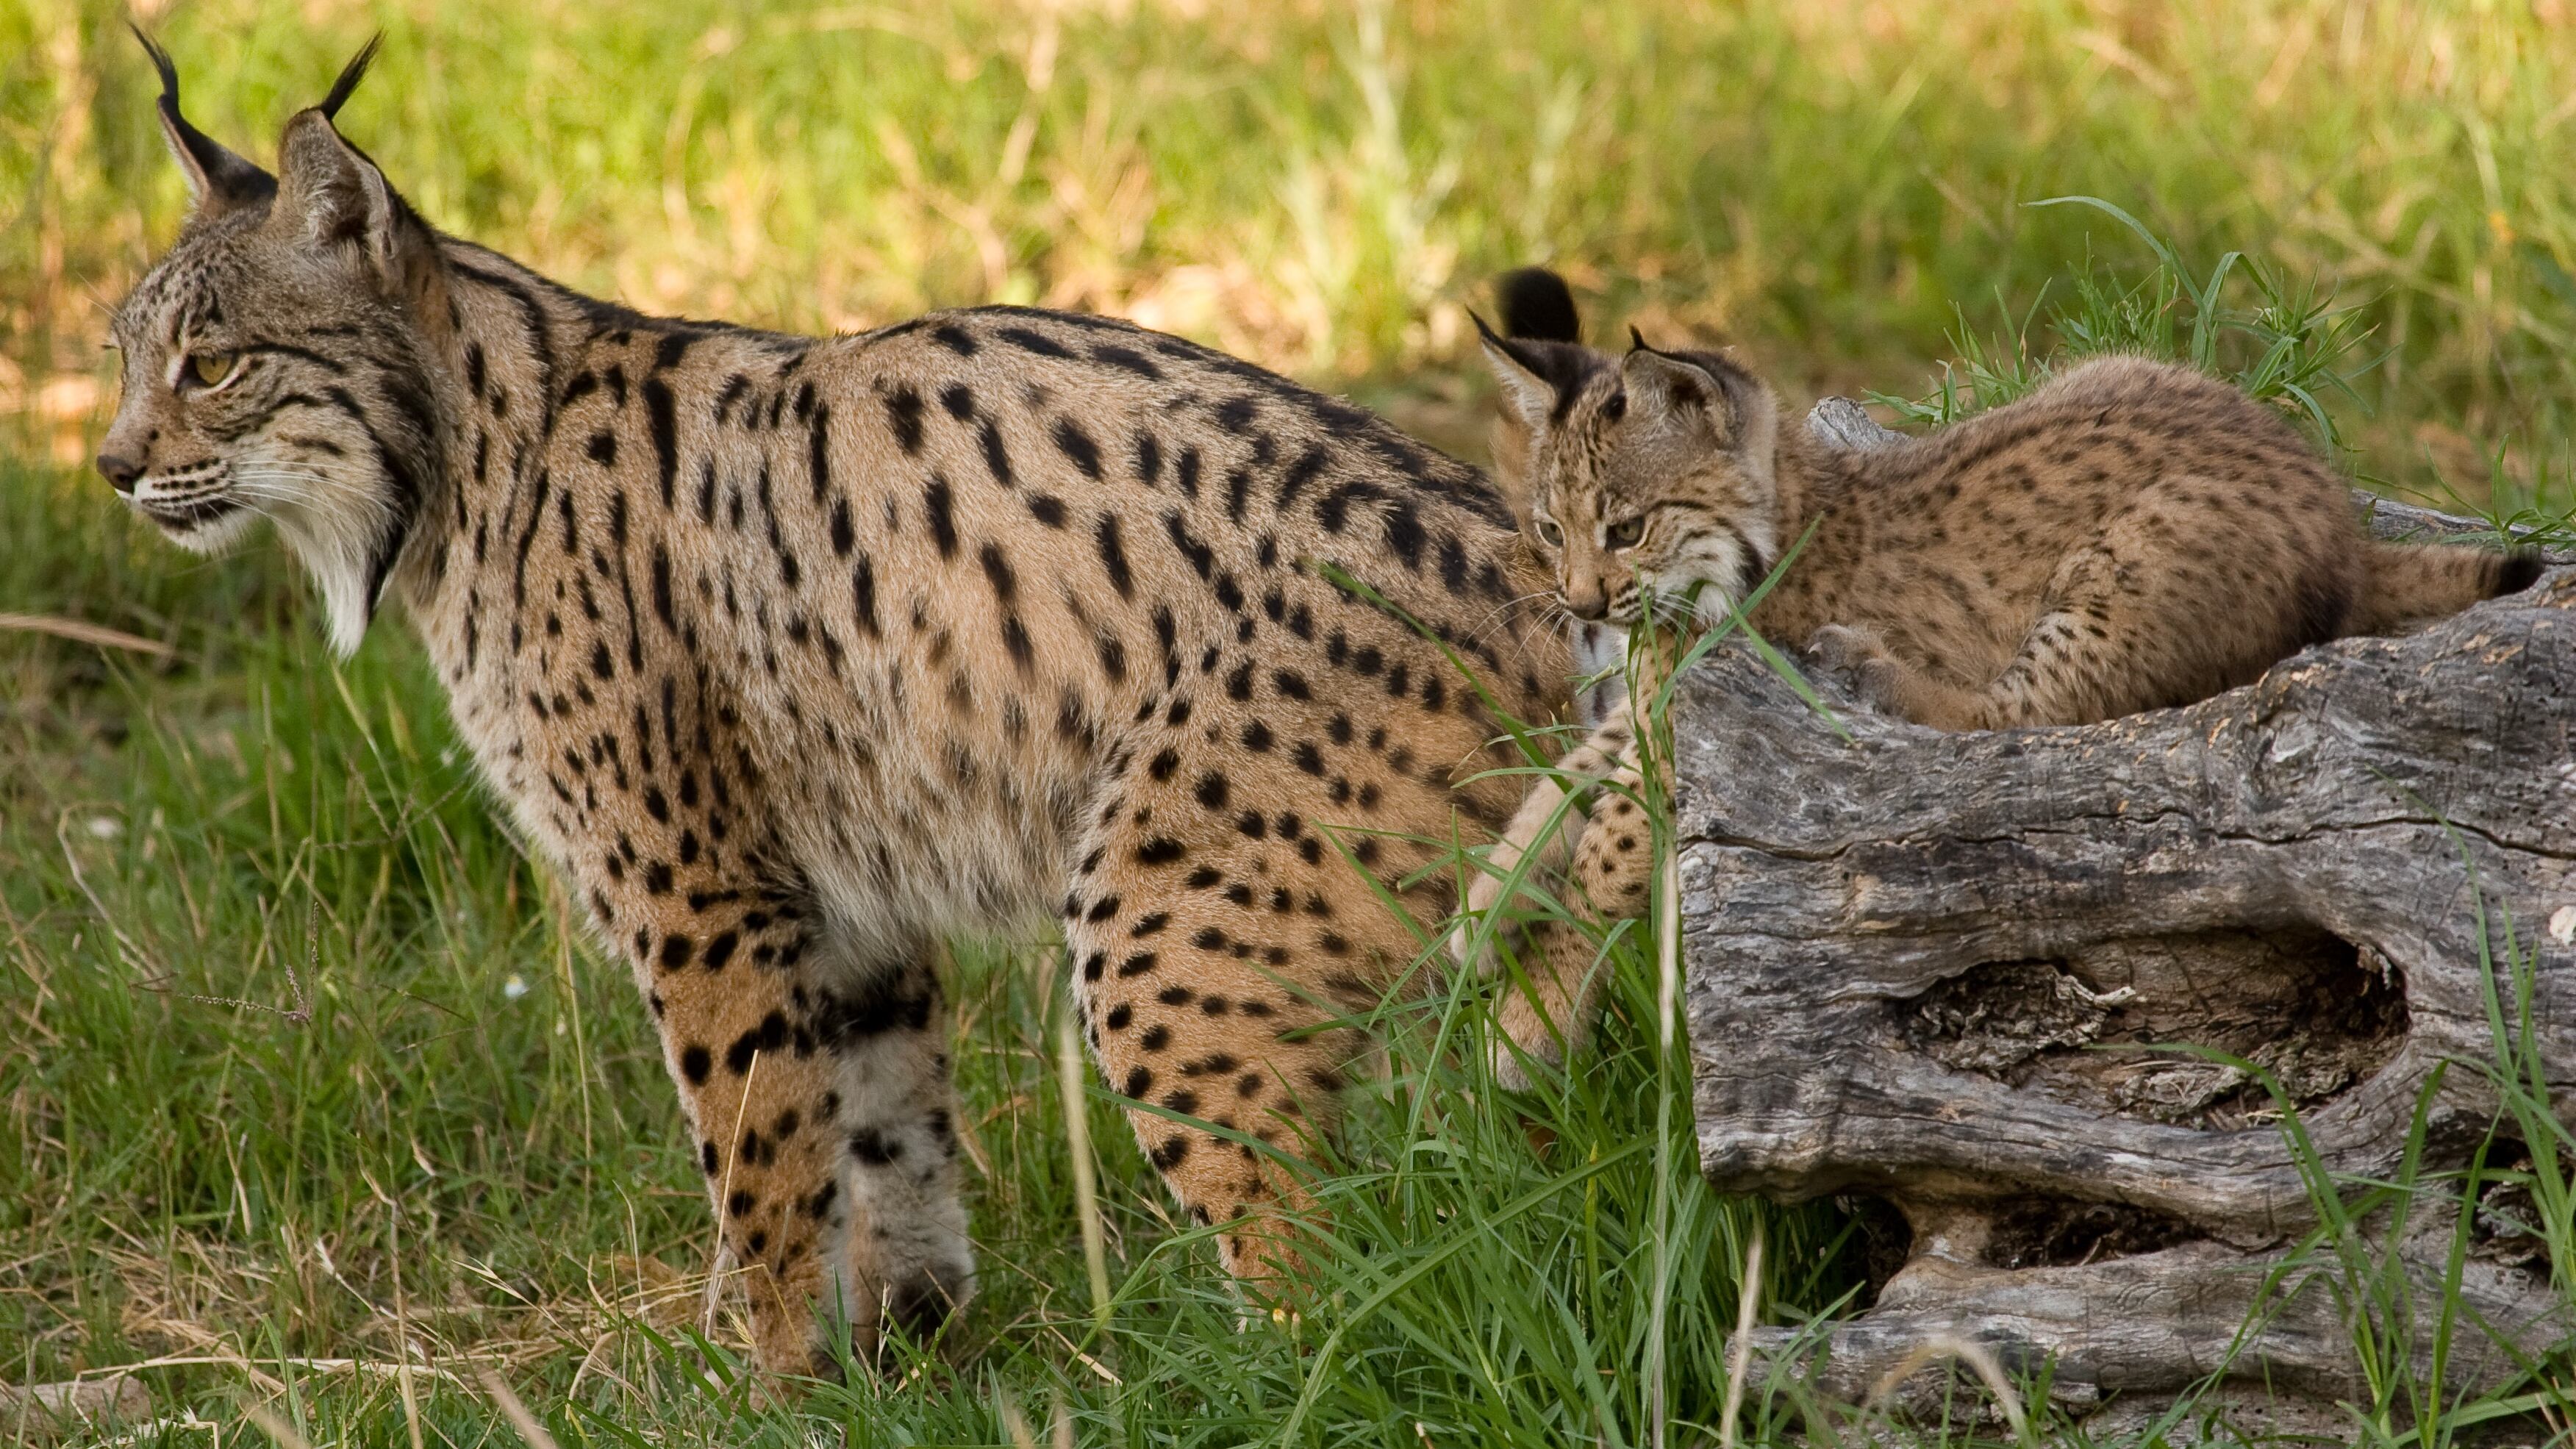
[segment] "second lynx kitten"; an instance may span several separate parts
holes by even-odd
[[[1484,353],[1503,385],[1497,457],[1572,615],[1625,628],[1645,619],[1721,621],[1804,538],[1791,566],[1749,616],[1763,636],[1801,647],[1853,677],[1872,707],[1945,730],[2074,725],[2196,700],[2250,681],[2291,652],[2342,635],[2385,632],[2529,585],[2540,570],[2537,555],[2373,542],[2359,533],[2345,484],[2279,415],[2232,387],[2186,368],[2128,356],[2087,361],[2019,401],[1927,436],[1868,453],[1832,449],[1785,424],[1773,391],[1727,357],[1635,345],[1622,359],[1579,345],[1563,282],[1538,271],[1513,274],[1504,287],[1506,337],[1484,330]],[[1471,908],[1491,906],[1508,872],[1532,849],[1572,856],[1577,897],[1597,916],[1640,914],[1651,867],[1632,726],[1623,700],[1559,767],[1564,776],[1608,785],[1587,822],[1552,780],[1533,791],[1469,895]],[[1593,987],[1584,981],[1547,980],[1506,1008],[1506,1028],[1522,1047],[1548,1059],[1586,1017]],[[1586,954],[1556,942],[1557,976]]]

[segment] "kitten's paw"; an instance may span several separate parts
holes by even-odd
[[[1881,714],[1901,715],[1900,698],[1902,668],[1875,631],[1854,626],[1827,625],[1816,630],[1809,642],[1807,656],[1812,673],[1839,680],[1863,706]]]

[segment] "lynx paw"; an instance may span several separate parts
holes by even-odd
[[[1881,714],[1902,715],[1900,696],[1902,667],[1873,630],[1851,626],[1826,625],[1816,631],[1810,640],[1807,652],[1811,672],[1840,681],[1864,707]]]

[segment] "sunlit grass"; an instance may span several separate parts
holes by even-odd
[[[2368,473],[2417,489],[2564,488],[2576,377],[2575,25],[2562,5],[2017,0],[1945,6],[1480,0],[1221,6],[1198,0],[946,0],[824,7],[683,0],[643,15],[608,6],[207,2],[139,8],[179,56],[197,119],[257,158],[370,30],[387,31],[385,58],[345,119],[426,215],[585,287],[644,307],[809,329],[864,326],[946,303],[1011,300],[1117,311],[1315,379],[1456,398],[1437,370],[1464,356],[1464,308],[1497,269],[1539,259],[1568,266],[1609,337],[1624,323],[1742,342],[1798,389],[1915,391],[1963,318],[1982,334],[2095,259],[2124,269],[2147,258],[2101,214],[2026,203],[2075,193],[2111,199],[2205,265],[2234,247],[2282,282],[2353,307],[2368,362],[2336,407]],[[150,118],[148,69],[105,0],[0,0],[0,331],[22,405],[66,373],[100,383],[101,314],[179,221],[183,195]],[[66,386],[46,405],[69,458],[102,393]]]

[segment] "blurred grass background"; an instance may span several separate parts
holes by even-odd
[[[2193,258],[2236,248],[2365,312],[2375,356],[2352,404],[2364,472],[2415,488],[2557,487],[2576,393],[2576,21],[2566,0],[1995,0],[1979,3],[1441,0],[1375,5],[1128,0],[812,5],[681,0],[641,10],[529,0],[400,5],[147,0],[135,10],[179,55],[198,123],[256,159],[372,28],[388,32],[386,61],[343,119],[414,202],[445,226],[629,304],[801,329],[864,327],[940,305],[1003,300],[1117,312],[1326,383],[1443,394],[1423,373],[1453,371],[1481,280],[1518,262],[1559,261],[1596,299],[1596,321],[1743,342],[1792,389],[1917,386],[1959,321],[1993,328],[2086,262],[2144,263],[2133,241],[2095,216],[2024,209],[2025,201],[2080,192],[2121,203]],[[13,366],[0,406],[43,407],[66,455],[106,398],[101,316],[179,220],[183,192],[152,125],[149,74],[113,3],[0,0],[0,325]]]
[[[0,628],[0,1380],[28,1383],[148,1360],[161,1428],[137,1442],[197,1445],[241,1403],[269,1403],[321,1443],[484,1442],[498,1424],[471,1371],[504,1367],[568,1443],[804,1443],[820,1421],[856,1443],[1011,1443],[1060,1403],[1083,1443],[1468,1445],[1651,1442],[1643,1360],[1662,1361],[1677,1443],[1711,1435],[1747,1236],[1762,1224],[1774,1254],[1762,1315],[1795,1323],[1858,1285],[1850,1223],[1714,1198],[1688,1176],[1687,1079],[1647,1038],[1653,983],[1631,940],[1600,1058],[1509,1112],[1471,1071],[1476,1013],[1431,1002],[1454,1053],[1397,1046],[1326,1189],[1346,1238],[1317,1257],[1331,1310],[1275,1333],[1241,1334],[1207,1251],[1175,1224],[1110,1100],[1089,1099],[1117,1299],[1104,1317],[1088,1301],[1050,1033],[1061,999],[1037,944],[966,945],[954,970],[985,1299],[938,1352],[788,1414],[705,1378],[726,1357],[691,1344],[712,1234],[643,1013],[487,814],[415,644],[387,627],[347,666],[330,660],[274,547],[201,562],[134,525],[80,466],[114,401],[104,315],[180,222],[184,195],[151,120],[149,71],[115,7],[92,0],[0,0],[0,611],[125,629],[150,647],[108,648]],[[1545,259],[1573,275],[1604,341],[1623,325],[1741,344],[1789,390],[1936,394],[1950,359],[1978,386],[2072,341],[2054,308],[2155,269],[2144,243],[2099,210],[2023,203],[2080,192],[2124,206],[2205,274],[2231,248],[2350,309],[2329,430],[2365,479],[2502,510],[2567,507],[2576,323],[2576,21],[2562,4],[1801,3],[1030,3],[798,6],[204,1],[136,7],[178,56],[197,123],[254,158],[376,27],[387,52],[342,123],[431,218],[587,289],[643,307],[802,329],[858,328],[952,302],[1021,301],[1122,313],[1353,393],[1471,454],[1483,416],[1464,312],[1496,269]],[[1746,1435],[1772,1443],[1815,1407],[1754,1395]],[[1669,1329],[1650,1328],[1645,1282],[1671,1294]],[[413,1412],[389,1364],[421,1362]]]

